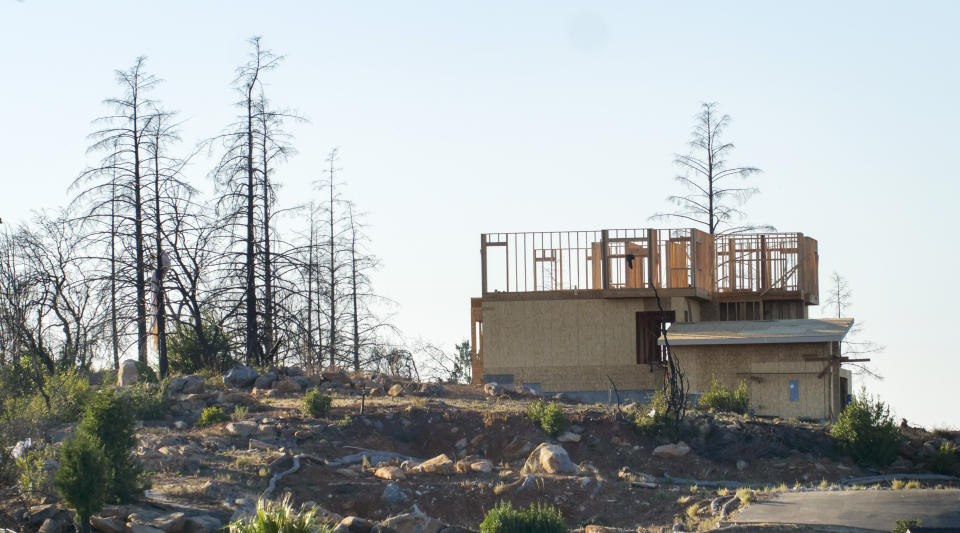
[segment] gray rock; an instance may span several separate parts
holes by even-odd
[[[209,515],[199,515],[197,516],[192,516],[187,518],[184,527],[183,533],[216,533],[223,525],[219,519]]]
[[[394,481],[390,481],[385,488],[381,496],[381,500],[388,505],[394,505],[406,501],[408,498]]]
[[[749,465],[747,461],[741,459],[736,461],[736,467],[738,471],[742,471],[746,469]]]
[[[350,533],[369,533],[375,524],[368,520],[354,516],[348,516],[341,520],[337,527],[343,527]]]
[[[112,518],[97,516],[91,516],[90,523],[93,528],[104,533],[122,533],[125,527],[124,523]]]
[[[225,428],[227,433],[231,435],[243,437],[247,437],[254,433],[259,428],[256,424],[245,422],[232,422],[227,424]]]
[[[139,378],[136,361],[129,359],[122,361],[120,369],[117,375],[117,387],[126,387],[137,383]]]
[[[298,382],[291,379],[284,379],[282,380],[278,380],[273,383],[273,389],[277,390],[283,393],[298,393],[302,391],[302,386]]]
[[[685,442],[680,441],[674,444],[669,444],[658,446],[654,449],[652,453],[654,456],[666,458],[678,458],[687,455],[691,449]]]
[[[581,435],[570,431],[566,431],[558,436],[557,439],[559,442],[568,443],[573,443],[580,442],[581,438]]]
[[[537,474],[544,473],[548,474],[577,473],[577,466],[571,460],[569,456],[562,446],[557,444],[541,443],[528,457],[520,472],[524,474]]]
[[[169,533],[182,533],[186,522],[186,516],[181,512],[177,512],[169,514],[147,511],[139,511],[128,516],[128,523],[137,524],[154,528]]]
[[[47,518],[38,530],[38,533],[60,533],[63,526],[59,521],[54,518]]]
[[[256,378],[254,382],[254,387],[258,389],[267,389],[271,388],[274,382],[278,380],[278,375],[274,372],[268,372]]]
[[[381,526],[389,527],[401,533],[438,533],[443,526],[443,523],[436,519],[428,516],[421,511],[415,504],[413,509],[407,513],[390,517],[381,522]]]
[[[254,369],[244,365],[231,368],[224,376],[224,383],[235,388],[240,388],[249,386],[257,379],[257,373]]]

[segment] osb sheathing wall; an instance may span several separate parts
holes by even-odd
[[[659,387],[662,381],[662,371],[655,367],[652,373],[649,364],[636,364],[636,312],[657,311],[655,299],[589,299],[509,301],[483,301],[482,312],[484,325],[483,348],[483,371],[485,375],[513,375],[514,383],[539,383],[543,392],[606,391],[610,389],[609,375],[619,390],[650,390]],[[700,302],[686,298],[669,298],[664,301],[664,309],[676,311],[677,321],[700,319]]]
[[[830,343],[799,343],[795,344],[703,345],[675,346],[674,350],[689,381],[689,390],[693,393],[703,393],[709,391],[713,375],[726,387],[732,389],[742,380],[747,383],[750,396],[750,407],[759,415],[773,415],[785,418],[810,418],[823,419],[829,417],[831,386],[839,398],[839,380],[828,372],[819,377],[825,366],[825,361],[807,361],[804,356],[825,357],[829,355]],[[799,388],[799,401],[790,401],[790,380],[797,380]]]

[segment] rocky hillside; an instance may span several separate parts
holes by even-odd
[[[704,527],[755,495],[735,497],[734,489],[750,485],[761,498],[763,487],[839,487],[865,477],[898,473],[925,474],[933,480],[927,461],[944,439],[960,440],[958,433],[931,434],[919,429],[901,428],[908,440],[895,464],[881,471],[858,466],[838,450],[825,425],[693,412],[687,421],[683,442],[671,442],[637,433],[617,406],[561,402],[569,427],[552,439],[526,416],[527,406],[536,396],[503,388],[409,382],[382,375],[354,375],[333,371],[307,377],[294,367],[261,374],[244,366],[227,372],[220,384],[199,376],[176,377],[165,386],[169,413],[162,421],[144,422],[137,432],[137,454],[151,476],[152,488],[138,505],[108,507],[91,521],[95,529],[107,533],[209,533],[231,520],[251,512],[260,497],[286,498],[294,505],[314,505],[343,531],[448,532],[475,530],[486,512],[502,499],[521,505],[542,501],[559,507],[569,528],[590,526],[586,531],[605,531],[600,525],[619,528]],[[21,532],[65,533],[72,528],[70,512],[60,507],[53,494],[27,500],[16,487],[5,487],[0,525]],[[333,399],[328,413],[319,419],[303,412],[304,390],[316,388]],[[231,419],[198,428],[203,409],[219,406]],[[51,427],[44,438],[54,444],[70,435],[73,426]]]

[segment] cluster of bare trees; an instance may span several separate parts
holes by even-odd
[[[138,58],[129,69],[117,72],[118,96],[104,100],[110,112],[96,121],[89,151],[99,159],[72,182],[73,202],[57,213],[42,212],[17,228],[0,225],[0,365],[26,365],[37,372],[52,373],[58,365],[87,367],[97,359],[117,365],[128,351],[146,363],[153,353],[160,372],[219,367],[238,361],[260,366],[293,363],[311,366],[380,367],[390,362],[384,338],[392,329],[378,313],[386,303],[373,292],[370,275],[376,266],[357,207],[342,196],[337,150],[328,153],[313,202],[281,210],[277,203],[279,168],[295,151],[285,125],[303,119],[269,101],[264,81],[283,61],[252,38],[249,58],[236,70],[236,120],[196,149],[184,149],[180,137],[182,123],[153,96],[160,80],[147,71],[144,58]],[[214,197],[204,199],[196,187],[206,176],[193,176],[198,154],[208,154],[214,163],[208,173],[216,187]]]

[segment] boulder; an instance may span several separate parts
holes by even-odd
[[[380,525],[394,529],[399,533],[438,533],[443,526],[443,523],[436,519],[425,515],[415,504],[411,512],[387,518]]]
[[[521,470],[522,474],[558,474],[567,473],[572,474],[577,472],[577,466],[571,460],[569,456],[562,446],[557,444],[541,443],[529,456]]]
[[[138,372],[137,365],[135,360],[127,359],[122,362],[120,369],[117,375],[117,387],[125,387],[138,383]]]
[[[407,500],[407,497],[400,488],[394,481],[390,481],[385,488],[381,495],[381,501],[388,505],[394,505]]]
[[[125,530],[129,533],[166,533],[162,530],[154,527],[136,523],[128,522],[126,525],[127,529]]]
[[[216,400],[218,403],[228,405],[238,404],[249,405],[253,405],[255,402],[249,394],[241,392],[231,391],[222,391],[218,393]]]
[[[248,450],[254,450],[271,451],[278,450],[281,446],[274,444],[270,443],[260,440],[250,438],[248,444]]]
[[[386,393],[390,396],[397,397],[402,395],[404,391],[403,387],[400,383],[392,385]]]
[[[60,533],[62,525],[59,521],[54,518],[49,518],[44,521],[39,529],[38,528],[38,533]]]
[[[302,386],[296,381],[292,379],[284,379],[273,382],[273,387],[274,389],[286,394],[293,393],[297,393],[302,392]]]
[[[183,533],[217,533],[223,525],[220,520],[215,517],[208,515],[198,515],[187,518],[184,527]]]
[[[581,438],[580,434],[569,431],[566,431],[558,436],[556,439],[560,442],[569,443],[575,443],[580,442]]]
[[[268,389],[273,386],[274,382],[278,380],[278,375],[274,372],[268,372],[264,374],[257,377],[254,381],[254,387],[257,389]]]
[[[190,375],[183,378],[184,381],[181,390],[185,394],[196,394],[204,392],[205,388],[205,383],[202,377],[198,375]]]
[[[444,389],[442,384],[438,383],[422,383],[419,387],[419,394],[433,397],[440,396],[444,393]]]
[[[249,386],[257,379],[257,370],[244,365],[231,368],[224,376],[224,383],[235,388],[240,388]]]
[[[486,459],[483,459],[472,462],[469,467],[472,471],[484,473],[489,473],[493,471],[493,465],[491,461]]]
[[[436,474],[445,474],[447,475],[455,473],[455,463],[445,454],[441,454],[414,467],[412,470],[418,472]]]
[[[231,422],[226,425],[225,429],[228,434],[241,437],[247,437],[254,433],[258,428],[257,424],[246,422]]]
[[[90,523],[93,528],[103,533],[123,533],[125,526],[125,524],[113,518],[97,516],[91,516]]]
[[[390,465],[392,466],[384,466],[377,469],[374,474],[377,478],[395,481],[403,480],[407,479],[403,472],[399,467]]]
[[[349,516],[342,519],[336,527],[342,527],[350,533],[369,533],[375,524],[368,520],[354,516]]]
[[[486,394],[490,396],[499,396],[503,391],[502,387],[496,382],[492,382],[484,385],[483,389]]]
[[[128,516],[128,525],[131,523],[151,527],[169,533],[182,533],[186,522],[186,516],[181,512],[177,512],[169,514],[165,514],[147,511],[138,511]]]
[[[677,443],[658,446],[653,450],[652,455],[663,458],[678,458],[686,455],[692,450],[684,441],[680,441]]]

